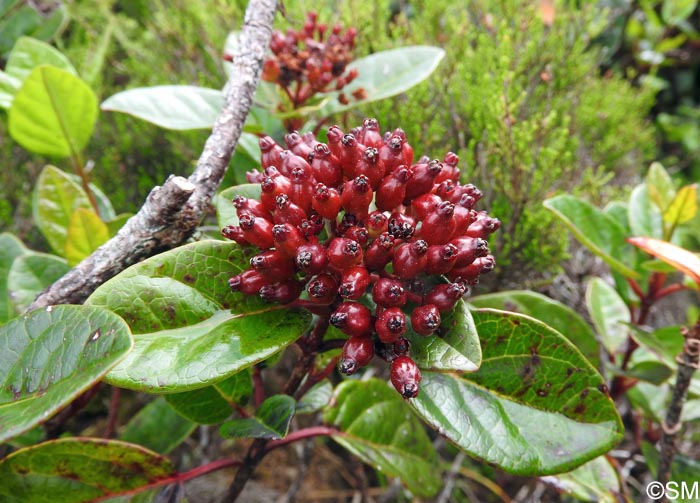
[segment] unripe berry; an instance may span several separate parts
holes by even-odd
[[[377,237],[388,230],[388,217],[383,212],[379,211],[374,211],[368,215],[365,221],[365,225],[368,231],[370,239],[373,239]]]
[[[407,300],[407,294],[403,286],[400,281],[395,280],[388,278],[381,278],[374,283],[372,291],[373,300],[378,306],[386,308],[403,306]]]
[[[345,299],[356,300],[363,296],[370,283],[370,276],[365,266],[355,266],[344,270],[342,274],[341,284],[338,290],[339,295]]]
[[[385,343],[392,343],[397,341],[399,337],[403,335],[406,331],[406,317],[402,310],[398,307],[392,307],[384,310],[375,322],[375,330],[380,340]]]
[[[347,375],[352,375],[360,368],[366,366],[371,360],[374,354],[374,348],[372,338],[367,336],[351,336],[344,344],[341,359],[339,363],[339,371]]]
[[[306,286],[310,302],[320,305],[328,305],[333,303],[337,297],[338,283],[334,276],[328,273],[321,273],[314,277]]]
[[[325,270],[329,262],[327,251],[325,247],[318,243],[309,243],[301,245],[297,250],[294,262],[298,271],[311,275],[319,273]]]
[[[338,307],[331,315],[329,319],[330,324],[337,328],[347,335],[354,336],[369,335],[372,329],[371,318],[371,311],[365,306],[356,302],[343,302]]]
[[[319,214],[325,218],[331,220],[335,220],[340,210],[341,204],[340,194],[338,192],[335,188],[330,188],[319,182],[315,187],[313,195],[312,204],[313,209]]]
[[[263,218],[259,218],[249,214],[245,214],[240,217],[239,222],[240,227],[243,233],[243,237],[252,244],[262,249],[267,249],[273,247],[274,243],[272,233],[273,224],[270,221]]]
[[[378,209],[384,211],[392,211],[403,202],[406,192],[406,185],[412,175],[412,171],[407,167],[402,165],[384,178],[379,185],[375,202]]]
[[[332,240],[328,246],[328,257],[331,266],[338,270],[342,270],[360,264],[363,258],[362,248],[359,243],[351,239],[337,237]]]
[[[282,304],[288,304],[298,299],[302,289],[302,284],[294,279],[290,278],[270,285],[266,285],[260,288],[259,292],[260,298],[267,302],[276,302]]]
[[[422,336],[431,336],[439,327],[441,322],[440,311],[434,304],[425,304],[422,306],[416,307],[411,314],[411,322],[413,331]]]
[[[440,312],[446,312],[452,310],[460,299],[469,291],[468,287],[462,283],[449,283],[447,284],[441,284],[434,287],[427,293],[424,299],[424,304],[434,304]]]
[[[295,271],[293,261],[287,256],[275,250],[269,250],[250,258],[250,264],[252,268],[269,279],[276,281],[293,275]]]
[[[427,265],[427,256],[428,244],[423,240],[418,240],[413,242],[404,244],[398,247],[394,254],[393,262],[394,274],[398,277],[404,279],[412,278],[424,271]]]
[[[419,384],[422,378],[419,368],[411,358],[407,356],[399,356],[391,362],[391,381],[396,390],[405,398],[414,398],[418,395],[419,389]]]

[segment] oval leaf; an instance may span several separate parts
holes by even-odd
[[[54,255],[32,252],[17,258],[12,265],[8,277],[8,288],[12,304],[19,313],[25,311],[34,300],[37,295],[68,272],[70,267],[65,260]]]
[[[398,393],[384,382],[377,379],[370,379],[365,381],[347,380],[343,382],[336,388],[334,396],[324,413],[324,421],[339,428],[339,433],[333,435],[333,439],[363,461],[390,477],[399,477],[409,490],[418,496],[427,497],[433,496],[441,486],[440,472],[437,468],[437,456],[422,424],[412,413]]]
[[[68,230],[72,216],[77,209],[81,208],[89,210],[92,208],[88,197],[83,189],[72,177],[56,167],[47,164],[40,174],[33,193],[33,216],[36,224],[54,251],[62,257],[65,252]]]
[[[12,502],[49,501],[60,503],[80,503],[110,496],[117,496],[169,478],[175,475],[174,468],[168,459],[139,446],[117,441],[82,438],[67,438],[47,442],[16,451],[0,461],[0,496],[3,501]]]
[[[307,311],[293,311],[277,304],[268,304],[256,297],[249,297],[229,291],[228,278],[248,268],[249,258],[255,253],[251,248],[243,249],[235,244],[218,241],[200,241],[156,256],[129,268],[97,289],[88,300],[89,304],[103,306],[123,316],[135,335],[135,346],[128,356],[108,374],[107,381],[121,387],[152,392],[182,392],[211,385],[273,355],[295,341],[308,326],[311,316]]]
[[[633,263],[629,249],[625,245],[625,237],[623,229],[615,219],[588,203],[567,194],[544,200],[544,206],[555,213],[570,229],[574,236],[592,252],[598,256],[612,268],[627,277],[632,278],[638,278],[639,274],[627,265]]]
[[[601,342],[608,352],[614,356],[627,340],[629,334],[628,325],[631,320],[631,313],[624,301],[613,287],[600,278],[594,278],[587,284],[586,295],[586,304],[594,325],[601,338]]]
[[[130,350],[133,343],[128,328],[122,319],[107,310],[95,307],[66,305],[51,307],[17,318],[0,327],[0,441],[24,432],[50,416],[96,382]]]
[[[667,222],[675,225],[687,222],[697,215],[698,211],[698,184],[692,184],[681,188],[663,214],[663,219]],[[647,235],[651,237],[662,237],[660,236]]]
[[[83,208],[78,208],[72,215],[68,225],[65,250],[64,255],[68,261],[69,265],[74,266],[87,257],[109,239],[109,230],[107,226],[94,211]]]
[[[685,249],[671,243],[653,238],[643,237],[633,237],[627,239],[628,242],[671,265],[694,280],[700,287],[700,258],[695,254]]]
[[[253,417],[234,419],[223,424],[220,429],[221,435],[226,438],[252,438],[281,439],[287,435],[291,420],[295,412],[296,402],[290,395],[273,395],[265,400],[260,406]]]
[[[101,110],[126,113],[164,128],[176,130],[203,129],[210,129],[214,124],[223,106],[224,98],[223,91],[195,86],[179,85],[165,85],[130,89],[116,94],[110,97],[101,104]]]
[[[478,310],[473,313],[482,342],[483,360],[481,368],[476,373],[459,375],[424,372],[419,396],[409,402],[428,423],[472,456],[497,465],[506,471],[522,475],[544,475],[570,470],[612,448],[622,437],[622,424],[602,378],[584,357],[560,334],[546,325],[530,317],[492,310]]]
[[[120,437],[122,441],[138,445],[162,454],[167,454],[185,440],[196,428],[197,424],[181,416],[160,396],[144,406],[126,425]]]
[[[11,301],[12,297],[9,284],[9,277],[12,266],[17,258],[29,252],[18,238],[9,233],[0,233],[0,324],[4,323],[14,315],[15,310]]]
[[[54,157],[76,156],[85,146],[91,137],[98,112],[96,95],[81,79],[66,71],[54,67],[41,65],[33,70],[15,96],[13,103],[9,111],[9,133],[21,145],[28,150],[36,153]]]
[[[526,291],[507,291],[477,296],[469,299],[469,303],[477,308],[490,308],[524,314],[539,320],[553,328],[563,335],[579,349],[583,354],[594,366],[598,368],[599,358],[599,347],[593,331],[585,320],[569,307],[561,303],[536,292]]]
[[[628,219],[632,234],[660,238],[663,236],[663,220],[661,212],[656,205],[653,204],[648,193],[648,189],[646,185],[639,185],[631,192],[628,215]]]
[[[318,116],[323,117],[350,109],[359,105],[391,97],[406,91],[426,79],[431,75],[445,55],[445,51],[441,48],[428,46],[408,46],[376,53],[357,60],[348,65],[348,69],[357,69],[358,77],[341,91],[347,96],[351,96],[352,92],[361,88],[366,91],[366,98],[359,100],[351,100],[346,106],[338,101],[337,97],[340,93],[331,93],[332,98],[318,111]]]
[[[654,161],[651,165],[645,179],[645,183],[647,190],[649,196],[659,210],[663,212],[667,209],[676,195],[676,191],[671,176],[660,163]]]
[[[5,68],[5,72],[23,82],[30,74],[35,67],[42,65],[49,65],[66,71],[77,76],[77,72],[66,56],[52,46],[34,38],[23,36],[17,40],[8,58],[7,63]]]
[[[572,471],[554,476],[542,477],[543,481],[553,486],[561,492],[574,497],[578,500],[599,503],[616,503],[620,501],[618,497],[622,492],[617,472],[605,456],[600,456]]]
[[[411,342],[411,356],[420,368],[438,371],[473,372],[479,368],[482,356],[479,340],[471,314],[465,302],[461,300],[451,312],[443,314],[439,336],[429,337],[423,337],[411,331],[407,336]]]

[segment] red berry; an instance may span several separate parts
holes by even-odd
[[[291,184],[288,194],[292,202],[298,205],[308,214],[311,212],[315,181],[311,175],[311,168],[294,167],[291,172],[290,176]]]
[[[261,183],[261,202],[267,210],[271,212],[276,209],[276,197],[281,194],[287,194],[291,188],[291,181],[286,177],[282,175],[273,176],[266,176]]]
[[[454,268],[459,268],[467,266],[471,263],[478,257],[487,255],[489,252],[488,243],[483,239],[476,237],[461,236],[453,239],[449,242],[457,247],[457,258],[454,265]]]
[[[368,179],[365,175],[361,175],[345,183],[341,196],[341,206],[349,213],[356,215],[367,215],[369,205],[373,197],[373,192]]]
[[[287,147],[292,153],[304,159],[308,159],[309,154],[312,152],[312,148],[306,143],[304,141],[301,136],[297,131],[292,131],[294,132],[289,133],[284,136],[284,140]]]
[[[446,244],[450,239],[454,232],[456,224],[454,217],[454,204],[444,201],[439,204],[435,210],[427,215],[422,222],[420,230],[418,234],[420,238],[424,239],[431,245]]]
[[[434,160],[424,163],[417,164],[413,166],[413,175],[407,184],[406,191],[406,201],[410,201],[416,197],[430,191],[434,184],[435,179],[442,169],[442,163],[435,159]]]
[[[453,244],[449,243],[444,245],[433,245],[428,248],[427,257],[427,262],[425,272],[431,275],[441,275],[446,273],[453,269],[457,259],[458,248]]]
[[[463,296],[468,293],[468,287],[462,283],[459,283],[455,283],[441,284],[434,287],[425,295],[424,304],[434,304],[440,312],[446,312],[452,310]]]
[[[248,214],[245,214],[240,217],[239,222],[240,227],[243,233],[243,237],[252,244],[262,249],[267,249],[274,246],[272,231],[273,225],[270,221],[263,218],[259,218]]]
[[[435,183],[440,183],[447,180],[451,181],[456,183],[459,179],[460,170],[457,167],[458,161],[459,159],[456,153],[448,152],[443,159],[443,169],[440,173],[435,179]]]
[[[288,223],[284,224],[277,224],[272,227],[272,234],[275,248],[282,253],[290,257],[296,257],[296,254],[299,247],[307,243],[307,241],[296,227]]]
[[[378,149],[384,144],[383,139],[379,130],[379,125],[377,120],[373,118],[364,118],[361,131],[358,141],[359,141],[368,147],[372,147]]]
[[[335,220],[340,210],[341,204],[340,195],[335,188],[330,188],[319,182],[315,187],[313,195],[312,204],[313,209],[319,214],[325,218],[331,220]]]
[[[356,241],[363,247],[367,245],[370,239],[369,232],[366,228],[357,226],[351,226],[351,227],[344,231],[342,237],[350,238]]]
[[[384,310],[375,323],[375,329],[380,340],[385,343],[392,343],[397,341],[399,337],[403,335],[406,331],[406,317],[402,310],[398,307],[392,307]]]
[[[262,299],[267,302],[276,302],[282,304],[288,304],[298,299],[302,289],[302,284],[298,281],[292,278],[273,284],[260,287],[259,294]]]
[[[330,324],[342,331],[344,333],[351,336],[358,335],[369,335],[372,329],[371,318],[371,312],[367,307],[359,303],[350,301],[341,303],[336,310],[331,315],[329,319]]]
[[[232,200],[233,204],[236,209],[237,215],[239,218],[244,214],[249,214],[258,217],[268,219],[271,217],[270,213],[261,202],[254,199],[250,199],[241,195],[237,195]]]
[[[373,300],[378,306],[387,308],[392,307],[399,307],[404,305],[407,300],[407,294],[403,286],[400,281],[395,280],[388,278],[381,278],[374,283],[372,291]]]
[[[364,266],[355,266],[344,270],[342,274],[341,284],[338,290],[340,296],[347,299],[356,300],[363,296],[370,283],[370,276],[367,270]]]
[[[261,166],[265,168],[273,166],[279,169],[281,165],[281,159],[280,154],[283,150],[270,136],[265,136],[259,139],[259,144],[261,151]]]
[[[354,169],[355,176],[359,176],[362,175],[367,177],[372,189],[376,189],[384,177],[385,175],[385,168],[382,162],[380,161],[377,148],[371,147],[366,147],[363,152],[361,157],[357,162]]]
[[[328,273],[321,273],[314,277],[306,286],[310,302],[321,305],[328,305],[334,302],[337,296],[338,283],[334,276]]]
[[[265,276],[254,270],[250,269],[245,271],[238,275],[234,276],[229,279],[229,286],[231,290],[235,292],[239,291],[245,295],[256,295],[262,287],[269,284],[269,280],[265,278]]]
[[[378,238],[374,239],[367,249],[364,254],[364,265],[371,271],[377,271],[383,269],[392,260],[394,253],[394,246],[395,238],[387,232],[383,232]]]
[[[328,256],[331,266],[338,270],[342,270],[360,264],[363,258],[363,253],[362,248],[358,242],[351,239],[338,237],[332,240],[328,246]]]
[[[274,212],[273,221],[277,224],[289,223],[296,226],[300,226],[303,221],[307,218],[305,211],[297,205],[292,202],[287,194],[281,194],[276,197],[276,211]]]
[[[234,241],[242,246],[246,246],[251,244],[245,239],[242,229],[238,226],[228,225],[223,227],[221,232],[223,237]]]
[[[435,209],[442,201],[438,195],[431,193],[427,193],[413,199],[411,206],[412,211],[415,218],[422,221],[427,215],[435,211]]]
[[[329,262],[328,256],[326,248],[318,243],[309,243],[301,245],[297,250],[295,258],[294,260],[297,270],[303,273],[313,275],[321,272],[325,269]]]
[[[499,229],[501,224],[500,220],[489,216],[479,212],[477,219],[467,228],[466,235],[472,237],[485,239],[492,233]]]
[[[392,348],[395,355],[398,356],[407,356],[410,350],[410,343],[407,339],[403,337],[399,337],[393,344]]]
[[[344,343],[341,359],[339,365],[339,371],[347,375],[352,375],[360,368],[366,366],[371,360],[374,354],[374,348],[372,338],[367,336],[356,335],[351,337]]]
[[[413,360],[407,356],[399,356],[391,362],[391,381],[396,390],[405,398],[414,398],[418,395],[419,389],[419,384],[422,378],[419,368]]]
[[[338,186],[342,181],[342,171],[339,160],[332,154],[328,145],[319,142],[315,147],[312,155],[311,166],[313,175],[316,180],[328,186]]]
[[[293,261],[287,256],[275,250],[270,251],[266,251],[251,258],[250,263],[252,268],[269,279],[278,281],[283,278],[288,277],[293,275],[295,271]]]
[[[368,215],[365,224],[369,234],[369,237],[373,239],[377,237],[384,232],[387,231],[388,225],[388,217],[383,212],[379,211],[374,211]]]
[[[394,212],[390,215],[387,229],[389,233],[397,239],[407,240],[411,238],[415,231],[415,223],[414,219],[400,212]]]
[[[398,277],[404,279],[412,278],[424,271],[427,265],[427,256],[428,244],[423,240],[418,240],[413,242],[404,244],[398,247],[394,254],[393,262],[394,274]]]
[[[395,134],[388,138],[386,142],[379,148],[379,157],[384,165],[387,174],[391,173],[397,166],[402,165],[410,166],[412,162],[405,162],[403,148],[404,140],[399,135]]]
[[[379,210],[386,211],[392,211],[403,202],[406,192],[406,185],[412,175],[412,171],[404,165],[400,166],[381,181],[378,188],[375,202]]]
[[[425,304],[422,306],[416,307],[411,314],[411,322],[413,331],[422,336],[431,336],[439,327],[441,322],[440,311],[434,304]]]

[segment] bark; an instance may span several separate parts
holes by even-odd
[[[155,187],[138,213],[128,220],[119,233],[38,296],[28,310],[58,304],[81,304],[97,287],[131,265],[151,256],[183,244],[192,234],[205,215],[225,173],[249,112],[259,80],[266,49],[269,45],[277,2],[273,0],[250,0],[246,12],[238,49],[234,55],[233,71],[224,89],[225,103],[208,139],[194,171],[188,179],[172,175],[161,187]]]

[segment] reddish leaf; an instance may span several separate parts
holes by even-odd
[[[669,242],[647,237],[635,237],[626,239],[630,243],[665,262],[682,272],[691,278],[700,286],[700,258],[695,254],[685,249],[675,245]]]

